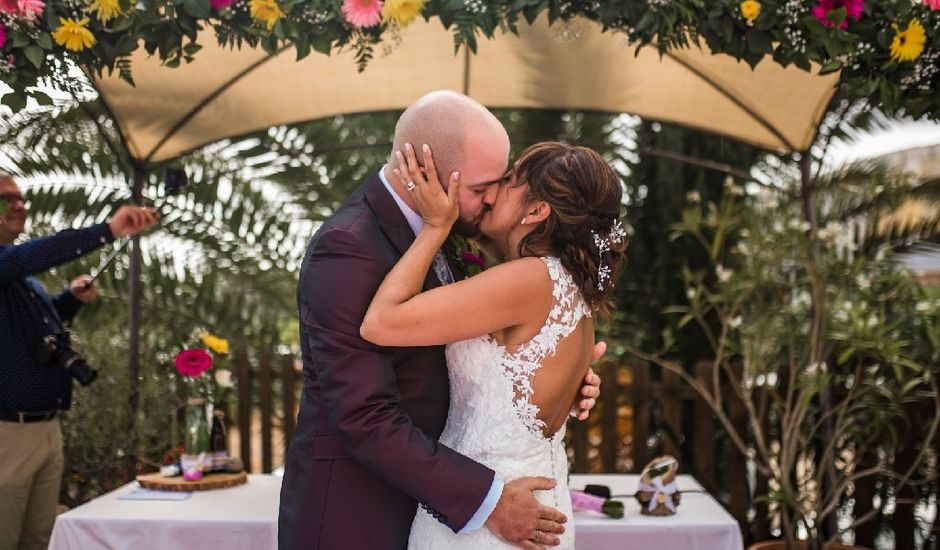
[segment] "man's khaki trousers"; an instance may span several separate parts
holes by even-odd
[[[0,550],[43,550],[47,548],[55,518],[64,460],[59,419],[20,424],[12,422],[0,421]]]

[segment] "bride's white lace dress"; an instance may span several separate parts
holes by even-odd
[[[532,379],[545,358],[553,355],[559,342],[570,335],[584,316],[590,316],[590,311],[574,281],[556,257],[542,258],[553,281],[553,306],[545,323],[537,336],[510,353],[487,335],[451,344],[445,348],[450,376],[451,403],[445,428],[440,438],[442,443],[492,469],[507,483],[520,477],[543,476],[554,478],[558,482],[554,490],[537,492],[536,496],[544,504],[558,509],[569,518],[559,548],[574,549],[573,517],[567,483],[568,467],[563,441],[565,426],[549,437],[543,435],[544,423],[537,418],[539,410],[532,402]],[[409,550],[470,549],[479,550],[513,548],[483,527],[469,534],[455,534],[423,508],[419,508],[411,530]]]

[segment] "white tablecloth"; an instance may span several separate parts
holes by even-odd
[[[680,475],[676,480],[680,491],[699,491],[683,493],[675,516],[659,517],[641,515],[639,505],[632,496],[619,498],[625,505],[625,516],[620,519],[613,519],[594,512],[575,512],[576,543],[577,549],[594,550],[743,550],[743,538],[738,523],[722,506],[702,489],[701,485],[690,476]],[[598,484],[610,487],[613,495],[631,495],[636,492],[639,475],[602,474],[598,475],[572,475],[568,483],[572,489],[583,489],[586,484]]]
[[[247,484],[232,488],[195,492],[185,501],[156,501],[118,500],[119,496],[128,494],[139,488],[136,481],[64,513],[57,517],[48,550],[161,550],[190,549],[263,550],[276,548],[278,507],[281,478],[269,475],[250,475]]]
[[[246,485],[233,488],[193,493],[186,501],[155,501],[121,500],[117,497],[134,492],[139,487],[135,481],[57,517],[49,550],[131,549],[136,550],[164,550],[176,548],[224,548],[228,550],[264,550],[276,548],[277,516],[281,478],[269,475],[251,475]],[[640,516],[638,504],[631,498],[624,498],[626,513],[624,518],[616,520],[589,512],[577,512],[574,519],[578,550],[743,550],[743,543],[737,523],[714,499],[703,493],[684,493],[676,516],[661,518]],[[583,488],[586,483],[609,485],[614,494],[633,494],[637,483],[636,475],[573,475],[570,482],[571,488]],[[689,476],[679,476],[679,490],[701,490],[699,484]]]

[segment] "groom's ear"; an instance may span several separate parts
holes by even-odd
[[[527,223],[537,223],[546,220],[551,212],[551,207],[546,201],[537,201],[530,204],[526,211],[526,217]]]

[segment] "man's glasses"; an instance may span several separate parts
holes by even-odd
[[[21,203],[25,206],[27,202],[23,195],[16,193],[7,193],[5,194],[0,194],[0,201],[5,202],[12,205],[17,202]]]

